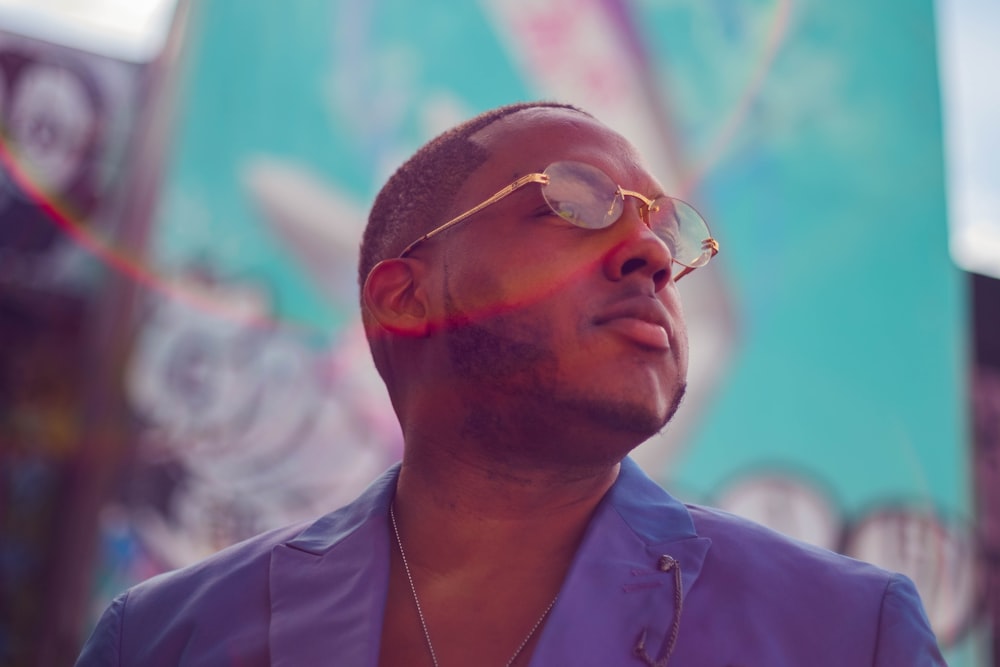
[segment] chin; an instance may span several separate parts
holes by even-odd
[[[661,431],[673,417],[679,407],[687,385],[681,384],[677,388],[668,402],[644,402],[629,400],[585,399],[578,401],[571,401],[579,419],[597,430],[613,433],[618,433],[635,438],[637,445]]]

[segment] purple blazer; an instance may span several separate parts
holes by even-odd
[[[842,667],[847,666],[916,667],[945,665],[913,584],[907,578],[785,537],[753,523],[719,511],[677,502],[626,458],[619,477],[597,509],[533,653],[530,666],[639,667],[665,658],[680,609],[679,629],[669,663],[672,667]],[[395,466],[370,486],[355,502],[311,523],[270,532],[224,550],[200,563],[150,579],[121,594],[107,609],[79,657],[77,666],[249,666],[268,665],[376,667],[387,588],[390,547],[388,510],[399,469]],[[677,598],[676,580],[670,557],[679,563],[682,601]],[[647,662],[635,650],[641,638]]]

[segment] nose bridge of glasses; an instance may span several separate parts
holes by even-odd
[[[638,210],[640,217],[666,247],[670,254],[671,263],[675,263],[684,268],[673,278],[678,280],[695,269],[708,263],[719,252],[719,244],[711,235],[707,225],[698,212],[684,202],[668,197],[658,197],[652,200],[639,192],[626,189],[618,184],[616,195],[624,204],[628,196],[639,200]],[[659,211],[658,220],[666,215],[672,224],[661,229],[659,223],[655,223],[652,214]],[[697,243],[693,244],[685,237],[701,232]]]
[[[654,226],[654,222],[651,213],[659,210],[658,200],[649,198],[638,192],[626,189],[619,185],[617,187],[616,198],[620,197],[623,204],[622,212],[619,217],[623,216],[627,203],[627,198],[631,197],[637,200],[637,211],[642,222],[657,240],[659,247],[667,253],[653,264],[657,264],[661,261],[665,261],[665,266],[670,266],[677,262],[675,255],[677,249],[666,240]],[[651,246],[644,246],[648,249],[642,252],[650,252]],[[659,253],[655,253],[658,258]]]

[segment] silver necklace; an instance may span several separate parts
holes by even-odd
[[[400,554],[421,625],[426,644],[430,654],[434,667],[439,667],[439,665],[415,586],[414,581],[400,536],[394,511],[394,503],[390,503],[390,516],[393,529]],[[520,655],[542,624],[558,599],[558,595],[553,598],[529,632],[522,641],[504,667],[511,667]]]

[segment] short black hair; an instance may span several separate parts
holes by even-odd
[[[515,103],[489,110],[446,131],[424,145],[394,172],[375,198],[361,242],[358,267],[359,287],[363,286],[369,272],[381,260],[397,256],[407,244],[444,222],[441,218],[451,205],[456,194],[473,171],[487,161],[491,153],[485,148],[470,139],[474,134],[504,117],[528,108],[551,108],[568,109],[590,116],[573,105],[543,101]]]

